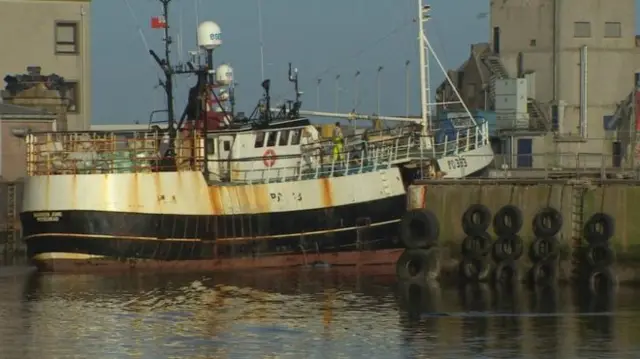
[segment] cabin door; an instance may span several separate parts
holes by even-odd
[[[233,163],[232,161],[233,157],[232,151],[234,139],[234,136],[219,136],[218,139],[218,154],[219,172],[223,178],[231,178],[230,176]]]

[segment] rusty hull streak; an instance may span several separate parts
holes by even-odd
[[[268,185],[264,184],[256,184],[250,185],[246,185],[224,186],[214,185],[208,187],[209,191],[209,199],[213,215],[217,215],[241,213],[266,213],[270,212],[268,189]],[[224,200],[226,197],[227,201]]]
[[[209,201],[211,205],[211,214],[216,215],[221,215],[223,212],[223,204],[221,196],[221,186],[216,185],[208,187],[209,193]]]
[[[334,207],[333,206],[332,186],[331,179],[329,178],[320,178],[321,187],[321,199],[322,205],[326,208]]]

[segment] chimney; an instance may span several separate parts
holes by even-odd
[[[43,109],[58,115],[57,122],[57,126],[58,130],[65,131],[67,128],[67,110],[69,101],[66,95],[67,91],[64,84],[64,79],[54,74],[45,76],[41,75],[41,67],[37,66],[28,66],[26,74],[5,77],[6,88],[0,91],[0,95],[4,103],[33,108]]]

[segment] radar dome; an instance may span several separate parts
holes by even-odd
[[[221,34],[221,30],[218,24],[212,21],[206,21],[199,24],[197,31],[197,36],[198,46],[204,49],[208,50],[212,50],[218,47],[222,44]]]
[[[233,81],[233,69],[230,65],[226,64],[221,64],[216,70],[216,83],[220,85],[226,86],[230,85]]]

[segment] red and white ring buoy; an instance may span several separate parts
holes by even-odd
[[[264,152],[263,157],[263,162],[266,167],[271,167],[275,164],[276,160],[276,154],[274,150],[272,149],[268,149]]]

